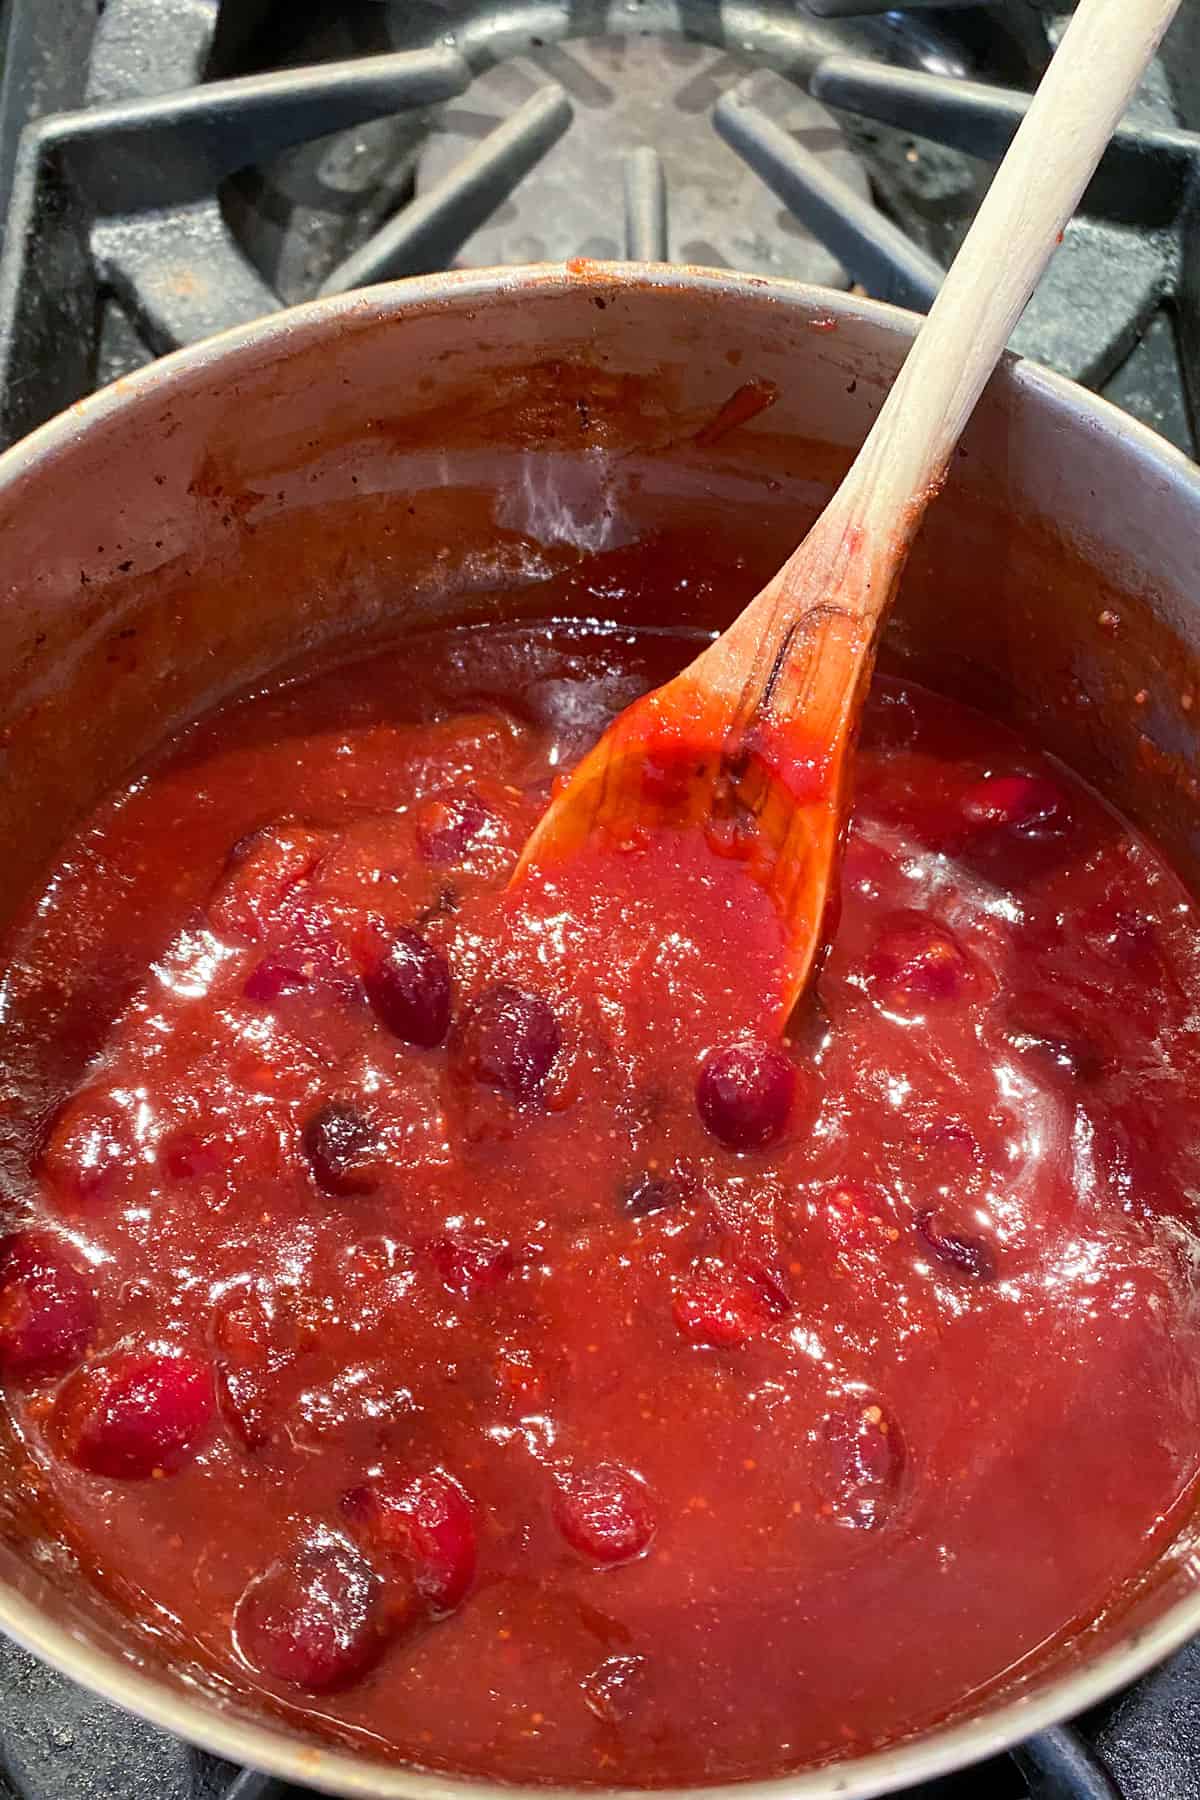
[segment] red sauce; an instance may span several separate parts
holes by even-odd
[[[496,626],[432,636],[255,696],[198,724],[81,828],[8,946],[4,1109],[11,1236],[0,1250],[0,1368],[47,1516],[93,1576],[181,1656],[319,1732],[430,1766],[516,1779],[655,1784],[765,1775],[881,1742],[962,1709],[1120,1599],[1180,1523],[1200,1446],[1200,1355],[1191,1284],[1200,968],[1192,903],[1153,851],[1062,770],[988,720],[918,689],[879,682],[867,718],[839,930],[815,997],[782,1043],[765,1025],[778,929],[729,865],[695,862],[682,889],[658,846],[633,845],[511,897],[505,883],[552,783],[619,708],[695,648],[664,632]]]

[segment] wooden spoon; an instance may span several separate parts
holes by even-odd
[[[514,882],[552,870],[585,846],[631,846],[665,831],[702,830],[717,853],[737,856],[774,901],[784,928],[779,990],[782,1023],[805,986],[823,941],[845,828],[854,738],[881,627],[924,511],[944,479],[948,459],[1177,5],[1179,0],[1082,0],[903,366],[848,474],[799,548],[721,636],[674,679],[622,712],[559,792],[524,849]]]

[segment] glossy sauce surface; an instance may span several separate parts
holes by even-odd
[[[48,1515],[92,1572],[184,1656],[323,1733],[437,1768],[564,1783],[678,1783],[765,1774],[864,1748],[945,1716],[1112,1604],[1179,1524],[1200,1447],[1200,1347],[1192,1285],[1200,971],[1193,906],[1153,851],[1033,748],[948,700],[880,681],[867,716],[838,933],[814,1002],[781,1043],[764,1024],[777,927],[725,870],[697,861],[683,908],[658,850],[635,845],[512,898],[504,885],[552,783],[624,703],[680,666],[696,642],[615,628],[494,626],[435,635],[251,698],[201,723],[86,824],[7,949],[3,1118],[11,1235],[0,1248],[0,1370]]]

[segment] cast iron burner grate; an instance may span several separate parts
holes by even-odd
[[[0,193],[10,196],[0,271],[0,434],[12,440],[95,387],[176,347],[313,294],[442,267],[582,255],[699,261],[844,285],[920,308],[927,305],[1056,37],[1058,8],[1027,1],[890,8],[880,0],[351,0],[337,8],[293,0],[9,0],[0,104]],[[1097,387],[1190,448],[1187,417],[1200,418],[1200,135],[1200,85],[1191,93],[1200,33],[1184,9],[1174,67],[1157,64],[1022,325],[1020,348]],[[0,1800],[285,1800],[282,1785],[215,1760],[86,1694],[12,1645],[0,1641]],[[922,1789],[918,1800],[1200,1800],[1200,1642],[1076,1727],[1044,1732],[1009,1756]]]
[[[871,294],[927,306],[993,161],[1013,131],[1058,28],[1054,11],[1025,0],[999,5],[884,8],[875,0],[363,0],[335,9],[258,0],[92,0],[93,12],[63,0],[11,0],[0,145],[0,191],[12,190],[0,278],[0,426],[12,439],[98,384],[165,351],[312,294],[451,265],[625,253],[860,284]],[[1166,73],[1157,65],[1018,332],[1017,347],[1113,395],[1179,442],[1200,406],[1200,252],[1195,225],[1200,136],[1181,128]]]

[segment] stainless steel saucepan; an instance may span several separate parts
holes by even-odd
[[[731,617],[814,516],[866,430],[916,328],[912,315],[839,294],[719,273],[625,265],[583,265],[420,279],[290,311],[166,359],[75,407],[0,458],[0,842],[0,923],[46,868],[67,827],[128,766],[200,709],[313,647],[351,635],[509,607],[537,616],[549,574],[592,553],[659,532],[698,533],[737,575],[712,625]],[[1185,458],[1101,401],[1036,367],[1013,362],[993,381],[916,548],[884,658],[1026,725],[1158,840],[1191,884],[1199,885],[1200,474]],[[481,1788],[329,1748],[244,1707],[124,1620],[39,1533],[11,1445],[1,1452],[0,1628],[83,1684],[225,1757],[342,1795],[477,1800]],[[885,1793],[986,1756],[1097,1701],[1200,1630],[1200,1570],[1189,1535],[1113,1615],[978,1697],[970,1716],[857,1760],[738,1789],[739,1800],[840,1800]],[[696,617],[686,594],[663,593],[663,618]]]

